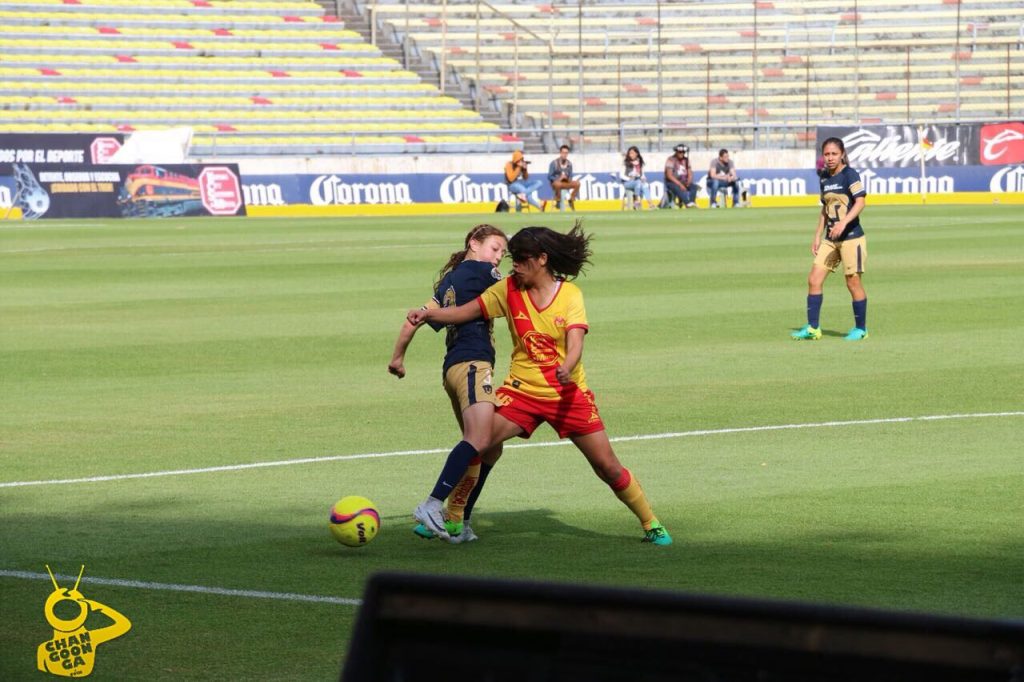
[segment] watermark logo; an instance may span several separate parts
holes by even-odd
[[[47,598],[44,608],[45,617],[53,632],[52,638],[40,644],[37,650],[37,666],[40,671],[64,677],[84,677],[93,673],[98,645],[124,635],[132,627],[129,619],[114,609],[97,601],[86,598],[78,589],[84,570],[84,564],[72,589],[60,587],[48,565],[46,565],[55,589]],[[91,614],[99,614],[111,622],[101,627],[88,628],[86,622]]]

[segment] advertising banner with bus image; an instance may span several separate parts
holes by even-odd
[[[9,206],[20,209],[23,219],[107,217],[239,216],[246,215],[241,182],[237,165],[139,164],[135,165],[43,164],[14,162],[0,165],[0,181],[8,176],[12,195]]]

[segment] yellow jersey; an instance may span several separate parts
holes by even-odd
[[[582,359],[575,367],[570,377],[571,383],[564,386],[558,382],[554,371],[565,362],[567,332],[574,328],[588,329],[582,293],[578,287],[569,282],[559,280],[557,290],[550,304],[541,310],[536,306],[527,291],[518,289],[516,277],[509,277],[489,287],[476,299],[486,320],[505,316],[514,344],[509,374],[503,386],[539,399],[558,399],[565,393],[578,390],[587,391]]]

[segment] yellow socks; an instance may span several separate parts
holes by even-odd
[[[622,474],[618,480],[609,485],[618,497],[634,513],[641,522],[645,531],[651,529],[651,524],[657,520],[642,488],[639,483],[631,474],[629,470],[623,467]]]

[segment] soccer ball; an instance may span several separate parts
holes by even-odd
[[[329,529],[337,541],[344,545],[352,547],[360,547],[369,543],[377,534],[380,527],[380,515],[374,503],[364,497],[356,496],[346,496],[332,506],[329,519]]]

